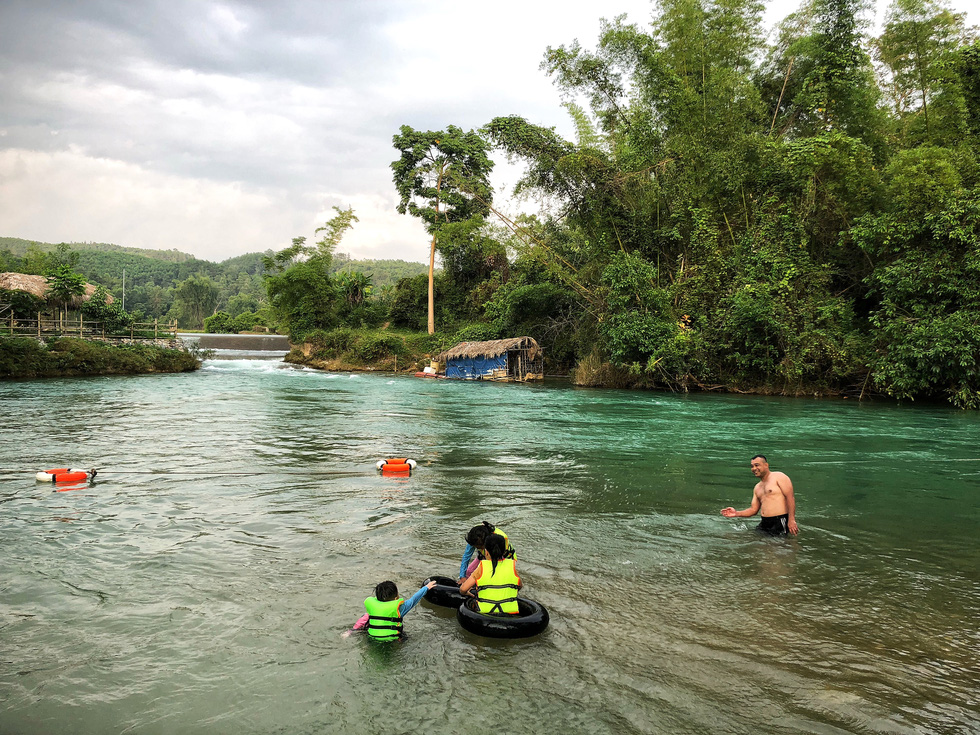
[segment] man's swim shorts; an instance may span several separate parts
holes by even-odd
[[[763,516],[756,530],[771,535],[782,535],[788,533],[788,514],[767,517]]]

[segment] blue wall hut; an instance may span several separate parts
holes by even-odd
[[[543,353],[537,342],[532,338],[525,336],[516,338],[478,342],[462,342],[438,356],[438,360],[446,365],[445,374],[447,378],[470,380],[514,381],[543,380]]]

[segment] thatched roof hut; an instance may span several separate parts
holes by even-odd
[[[531,358],[536,357],[540,349],[538,344],[532,337],[524,336],[524,337],[474,342],[462,342],[442,353],[438,357],[439,361],[443,362],[450,358],[469,357],[497,357],[513,349],[529,350]]]
[[[440,354],[437,359],[446,364],[446,376],[451,378],[479,380],[523,381],[528,380],[543,379],[543,353],[537,342],[531,337],[523,336],[515,338],[475,342],[463,342]]]
[[[27,292],[36,297],[46,300],[49,287],[45,276],[6,272],[0,274],[0,290],[14,290]],[[70,305],[75,308],[92,298],[97,288],[95,284],[85,283],[85,294],[75,298]],[[110,295],[108,300],[111,304],[113,299]]]

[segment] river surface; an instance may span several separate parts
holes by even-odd
[[[26,733],[507,733],[857,733],[980,733],[980,543],[980,414],[919,405],[577,389],[558,381],[537,385],[463,383],[378,374],[331,374],[259,359],[214,359],[194,374],[0,382],[0,734]],[[485,518],[506,530],[517,550],[526,595],[549,608],[552,625],[538,638],[497,642],[462,631],[452,611],[422,603],[406,617],[407,639],[390,645],[344,636],[378,581],[392,579],[407,598],[429,574],[455,575],[467,529]],[[753,519],[724,519],[720,507],[748,507],[753,483],[748,460],[759,451],[793,478],[801,535],[777,540],[756,535]],[[61,488],[34,482],[35,471],[65,466],[102,468],[95,480]],[[389,456],[409,456],[420,465],[410,478],[381,478],[374,462]]]

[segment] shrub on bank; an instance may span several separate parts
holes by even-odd
[[[251,330],[257,324],[261,324],[262,320],[255,312],[245,311],[235,317],[224,311],[220,311],[204,320],[204,329],[206,333],[221,334],[236,334]]]
[[[305,336],[304,343],[310,346],[312,356],[323,358],[337,357],[352,350],[355,338],[355,330],[343,327],[330,330],[317,329],[310,332]]]
[[[458,330],[453,338],[453,345],[462,342],[478,342],[495,340],[500,339],[499,333],[494,325],[480,323],[468,325]]]
[[[302,353],[296,349],[286,360],[299,363],[329,361],[333,363],[332,369],[350,369],[371,368],[392,369],[396,366],[402,370],[414,369],[421,364],[427,364],[430,358],[456,342],[454,335],[411,332],[396,330],[353,329],[343,327],[330,330],[314,330],[306,334]]]
[[[123,345],[118,346],[66,337],[51,340],[45,345],[32,338],[8,338],[0,340],[0,378],[72,377],[72,376],[185,372],[197,369],[201,362],[193,355],[181,350],[145,344]]]
[[[361,360],[368,361],[373,361],[406,354],[404,339],[390,333],[382,332],[361,334],[357,340],[353,349],[354,356]]]
[[[47,351],[45,347],[35,339],[18,337],[0,339],[0,377],[34,377],[42,371],[46,363]]]
[[[434,356],[444,350],[456,344],[452,337],[441,333],[437,333],[430,335],[426,332],[410,332],[404,335],[404,340],[407,352],[414,355],[429,355]]]

